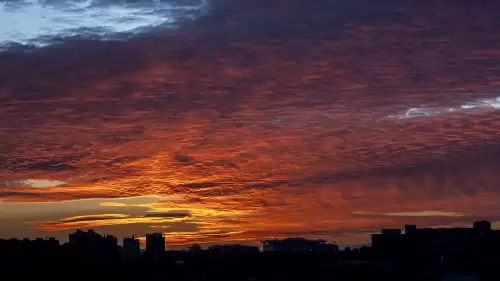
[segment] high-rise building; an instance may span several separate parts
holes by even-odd
[[[123,257],[124,261],[129,262],[134,262],[138,260],[140,256],[140,244],[138,240],[133,237],[131,238],[124,238],[123,241]]]
[[[154,233],[152,234],[147,234],[146,237],[146,254],[151,257],[156,258],[154,259],[161,258],[164,254],[166,249],[165,244],[165,238],[162,233]]]

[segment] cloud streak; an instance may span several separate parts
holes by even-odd
[[[100,214],[98,215],[77,216],[61,219],[60,221],[64,223],[72,223],[77,222],[94,221],[105,220],[120,219],[129,217],[129,215],[121,214]]]
[[[191,215],[189,211],[170,211],[172,212],[167,212],[163,213],[159,212],[153,212],[147,213],[146,212],[145,217],[160,218],[183,218],[190,217]]]

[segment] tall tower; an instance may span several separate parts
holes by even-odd
[[[124,238],[123,241],[123,260],[126,262],[134,262],[138,260],[140,256],[140,244],[138,240],[133,237],[131,238]]]
[[[147,234],[146,237],[146,254],[156,260],[161,258],[164,254],[166,249],[165,244],[165,238],[162,233],[154,233],[152,234]]]

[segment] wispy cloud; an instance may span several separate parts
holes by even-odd
[[[114,225],[149,224],[153,225],[155,224],[170,223],[184,221],[185,217],[160,217],[162,218],[154,217],[130,217],[127,215],[120,216],[106,215],[94,216],[87,217],[85,216],[69,218],[65,218],[58,221],[42,222],[31,222],[29,224],[36,228],[48,231],[55,231],[82,228],[91,228]]]
[[[129,217],[129,215],[123,214],[98,214],[100,215],[95,215],[77,216],[66,218],[61,219],[60,222],[67,223],[71,223],[78,222],[106,220],[121,219]]]
[[[391,216],[412,217],[461,217],[465,216],[461,213],[457,212],[451,212],[431,211],[422,211],[418,212],[400,212],[388,213],[384,215]]]
[[[192,214],[188,211],[173,211],[169,212],[149,212],[145,214],[145,217],[162,218],[181,218],[190,217],[191,215]]]
[[[6,181],[4,185],[7,187],[14,187],[18,186],[22,187],[23,186],[35,188],[49,188],[61,186],[62,186],[68,183],[67,182],[58,180],[36,179],[29,179],[25,180]]]

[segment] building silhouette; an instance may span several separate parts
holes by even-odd
[[[22,260],[42,260],[49,259],[54,257],[58,254],[60,246],[59,241],[54,238],[50,237],[51,238],[37,238],[34,240],[32,240],[25,238],[21,240],[17,239],[0,239],[0,260],[3,261],[7,260],[11,261]]]
[[[139,240],[135,239],[135,237],[131,237],[133,238],[124,238],[123,241],[122,250],[123,260],[126,262],[134,262],[138,260],[140,256],[140,244]]]
[[[86,232],[81,230],[76,230],[76,232],[69,234],[69,248],[74,255],[84,261],[105,262],[117,259],[119,255],[119,250],[117,242],[117,238],[111,235],[102,236],[91,229]]]
[[[280,239],[266,240],[262,241],[263,245],[263,252],[284,252],[288,253],[297,252],[334,252],[338,251],[338,246],[335,244],[331,244],[324,240],[310,240],[303,238],[288,238],[284,239]]]
[[[194,244],[190,246],[189,246],[187,250],[192,253],[198,253],[203,252],[203,251],[202,247],[198,244]]]
[[[235,244],[214,245],[203,251],[199,245],[194,245],[187,250],[166,252],[165,237],[161,232],[146,235],[146,254],[141,256],[140,242],[134,237],[123,239],[122,248],[118,247],[116,237],[109,235],[101,235],[92,230],[84,231],[78,230],[69,235],[69,242],[61,246],[55,238],[17,239],[0,240],[0,261],[4,269],[11,270],[9,277],[1,280],[19,280],[18,275],[27,273],[28,281],[42,275],[45,280],[54,274],[53,264],[69,270],[80,279],[93,279],[97,276],[102,279],[139,280],[190,280],[288,280],[292,281],[311,280],[398,280],[421,281],[454,280],[454,276],[481,276],[480,281],[500,280],[500,274],[495,275],[500,259],[500,231],[493,230],[488,221],[478,221],[468,228],[420,228],[408,223],[403,229],[391,228],[372,235],[372,248],[365,246],[340,252],[337,245],[323,240],[310,240],[303,238],[293,238],[266,240],[262,241],[264,253],[254,246]],[[19,272],[13,269],[20,265],[31,269]]]
[[[489,221],[477,221],[473,223],[473,228],[478,231],[484,234],[489,233],[492,231],[491,224]]]
[[[151,258],[156,259],[154,260],[160,259],[164,256],[166,248],[165,243],[165,238],[162,233],[154,233],[150,234],[146,234],[146,255]]]
[[[84,260],[94,260],[98,258],[99,242],[102,236],[98,234],[91,229],[86,232],[82,230],[78,229],[73,233],[69,234],[69,245],[72,252],[75,256],[79,257]]]
[[[417,230],[417,226],[416,225],[412,225],[406,224],[405,227],[405,234],[407,234],[415,232]]]
[[[372,248],[376,256],[390,258],[394,260],[412,260],[428,266],[433,265],[451,263],[455,264],[468,263],[471,261],[478,262],[500,252],[500,231],[492,230],[490,222],[484,221],[478,221],[473,223],[473,228],[418,228],[414,225],[405,225],[405,230],[403,234],[400,229],[383,229],[380,233],[372,235]]]
[[[86,232],[82,230],[78,229],[73,233],[69,234],[69,244],[71,245],[80,247],[91,246],[97,245],[102,236],[91,229]]]

